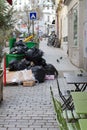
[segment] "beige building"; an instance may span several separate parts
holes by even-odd
[[[69,51],[69,56],[73,64],[74,64],[79,67],[84,68],[86,71],[87,69],[87,0],[66,0],[63,2],[67,5],[68,9],[68,35]]]
[[[58,35],[60,40],[61,40],[61,47],[67,51],[65,52],[68,52],[69,57],[72,63],[77,66],[86,70],[87,70],[87,0],[55,0],[56,10],[56,31]]]
[[[68,20],[67,11],[67,7],[68,6],[64,5],[64,0],[57,0],[55,1],[56,3],[55,2],[56,8],[56,28],[55,26],[56,33],[58,36],[58,37],[61,42],[61,47],[67,54],[68,48]]]

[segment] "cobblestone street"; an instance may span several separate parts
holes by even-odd
[[[51,85],[56,96],[58,94],[56,82],[55,80],[50,80],[48,81],[43,82],[45,83],[36,84],[35,86],[31,87],[23,87],[22,85],[14,86],[8,86],[4,87],[4,97],[3,101],[0,105],[0,130],[59,130],[58,127],[54,110],[50,93],[50,87]],[[41,48],[44,52],[44,58],[45,58],[47,63],[51,63],[52,64],[56,67],[58,71],[77,71],[78,69],[78,68],[72,65],[69,60],[67,56],[62,50],[58,48],[48,47],[46,43],[48,41],[44,40],[40,43],[40,50]],[[63,57],[60,61],[60,58],[61,56]],[[57,59],[59,59],[59,63],[58,64]]]

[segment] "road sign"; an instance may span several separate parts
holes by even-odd
[[[30,20],[36,20],[37,18],[37,13],[35,12],[30,12]]]

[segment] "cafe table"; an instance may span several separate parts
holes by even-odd
[[[65,79],[67,76],[79,76],[82,77],[80,76],[87,77],[87,72],[81,73],[69,72],[64,72],[63,75]]]
[[[80,114],[84,114],[87,115],[87,92],[71,92],[71,95],[73,100],[74,106],[76,113]]]
[[[71,93],[73,100],[87,100],[87,92],[85,91],[83,92],[71,92]]]
[[[80,127],[81,130],[87,130],[87,119],[79,119],[79,123]]]
[[[69,76],[75,76],[74,72],[64,72],[63,74],[64,78],[68,77]]]
[[[73,91],[85,91],[85,90],[87,86],[87,77],[82,76],[78,76],[70,75],[72,76],[68,75],[70,76],[67,75],[65,79],[68,85],[69,84],[74,84],[75,86],[75,90]]]

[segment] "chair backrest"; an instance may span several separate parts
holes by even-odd
[[[58,79],[56,77],[57,84],[59,95],[61,98],[62,93],[60,89]]]
[[[67,124],[66,121],[63,116],[63,111],[61,105],[61,103],[55,98],[54,97],[53,92],[51,86],[50,89],[51,93],[54,106],[54,107],[56,114],[58,122],[60,129],[61,130],[68,130]]]
[[[54,100],[56,105],[56,109],[57,119],[59,123],[60,129],[63,130],[61,129],[65,130],[69,130],[68,129],[66,121],[63,116],[63,111],[61,105],[61,104],[55,97]]]

